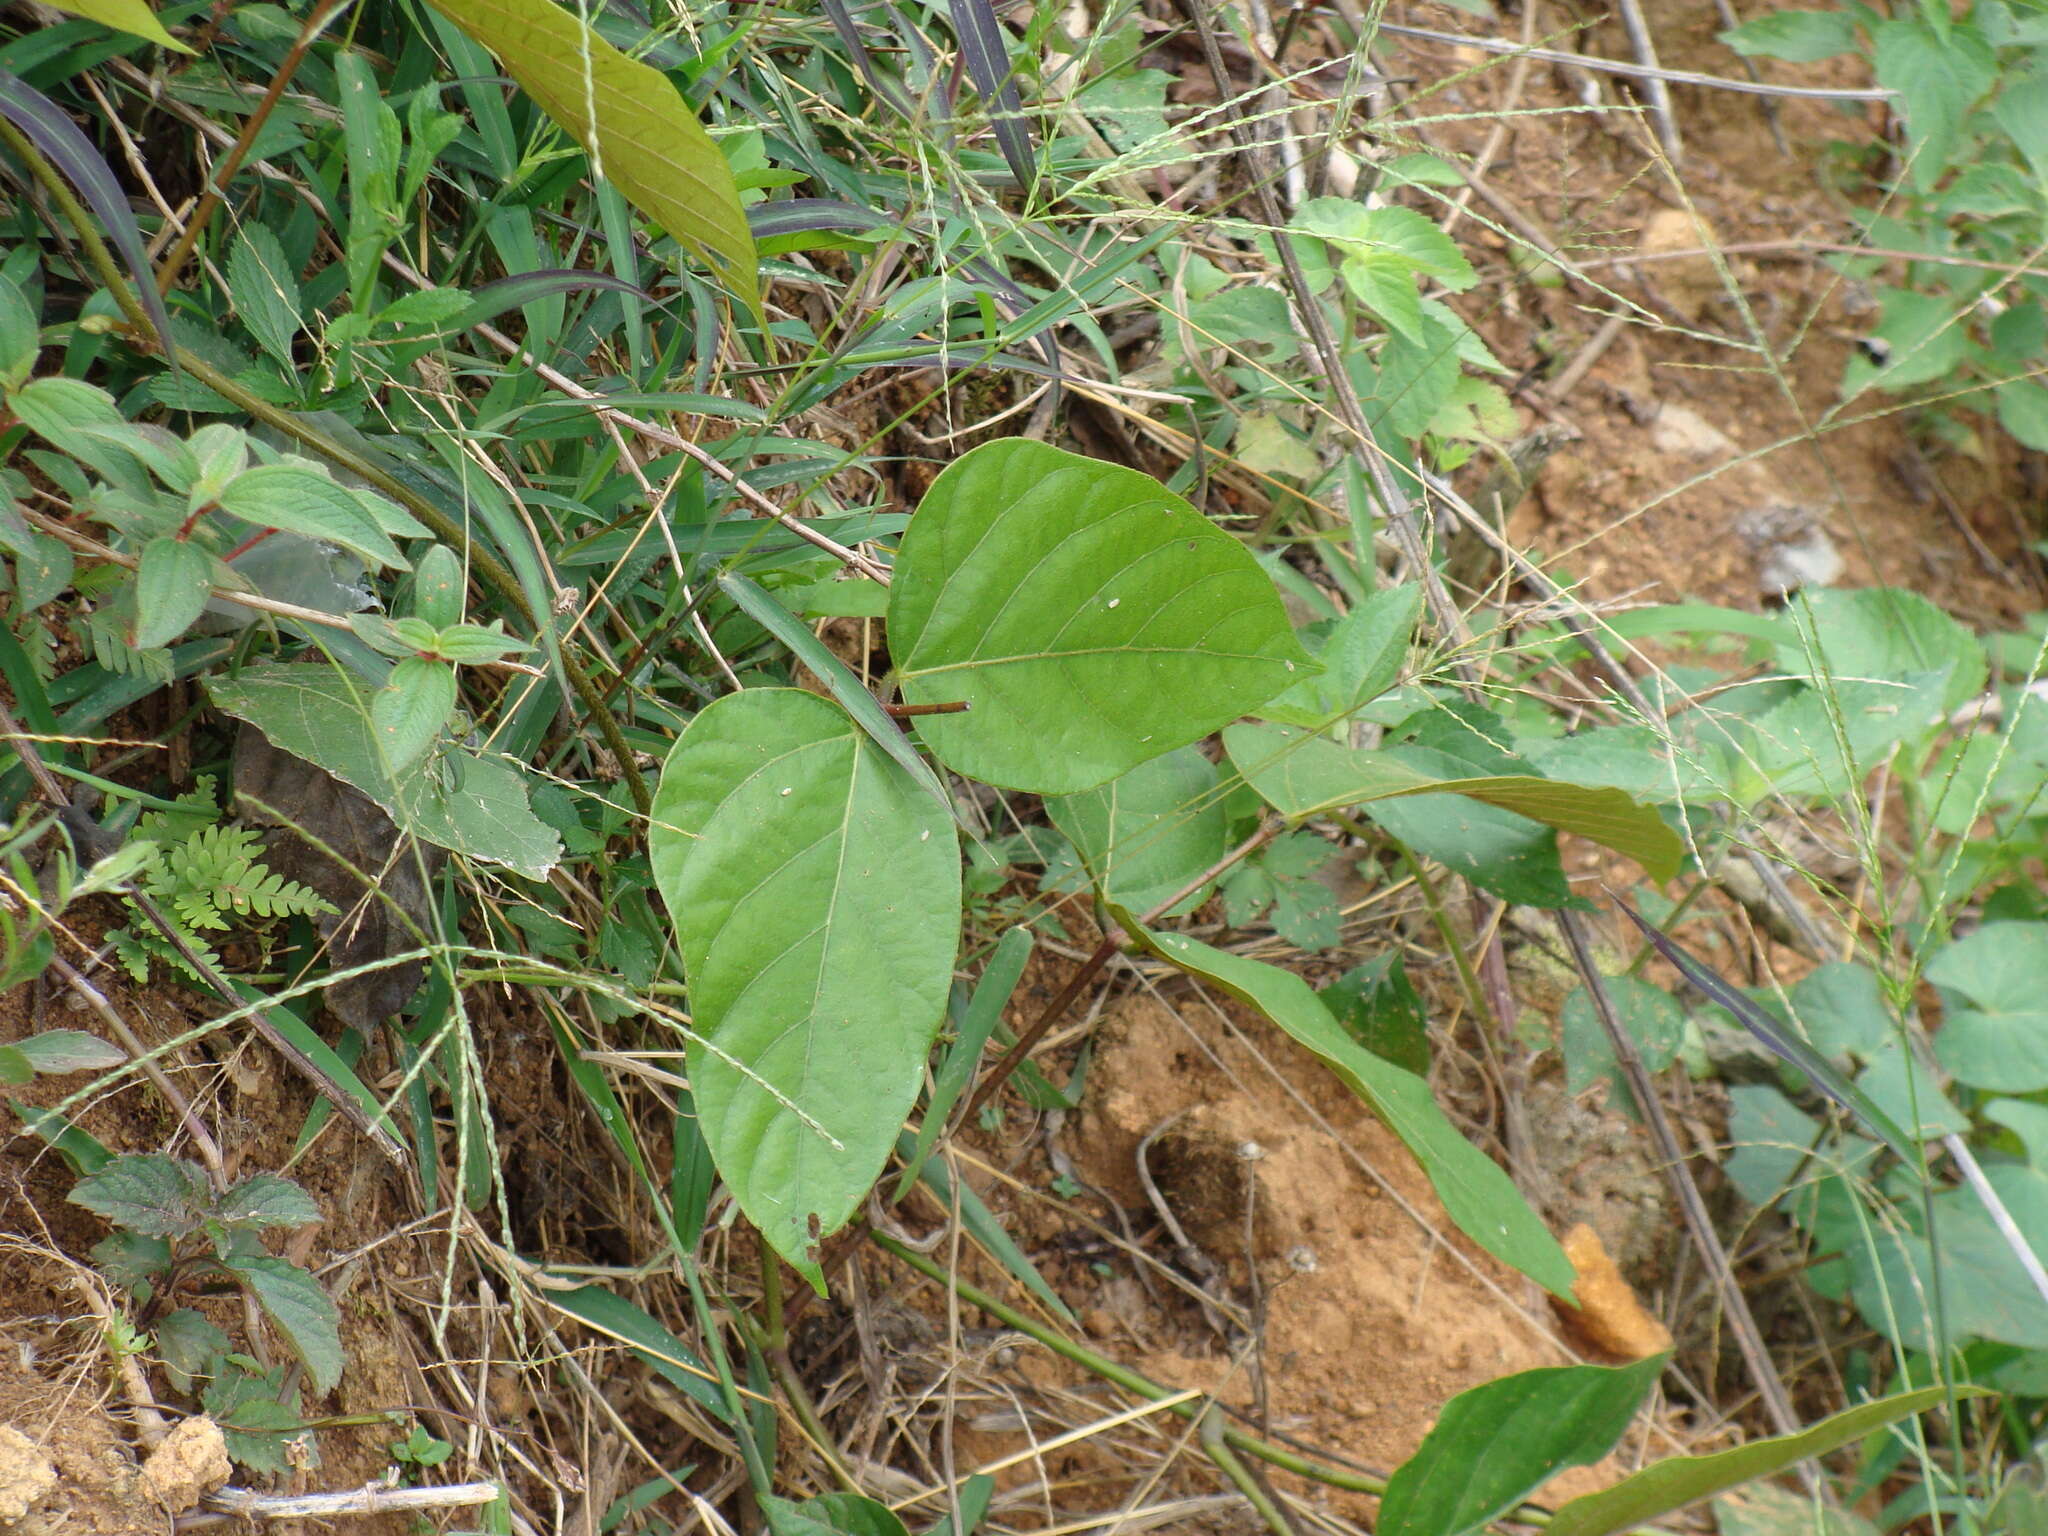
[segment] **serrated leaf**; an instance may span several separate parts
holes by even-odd
[[[265,224],[252,221],[244,224],[228,257],[227,270],[230,294],[237,314],[265,352],[287,369],[295,367],[294,344],[300,330],[303,302],[298,280],[275,234]]]
[[[1414,1455],[1390,1478],[1375,1529],[1378,1536],[1464,1536],[1511,1510],[1558,1472],[1598,1461],[1612,1449],[1661,1372],[1666,1354],[1617,1368],[1586,1365],[1525,1371],[1492,1381],[1452,1397]]]
[[[437,761],[442,772],[392,776],[384,770],[370,726],[368,689],[330,665],[307,663],[268,663],[245,668],[234,677],[206,678],[207,690],[215,706],[262,731],[276,747],[312,763],[378,802],[403,829],[424,840],[472,858],[503,865],[531,879],[545,879],[561,855],[560,836],[532,813],[526,779],[515,764],[451,746]]]
[[[1598,842],[1636,860],[1658,881],[1674,878],[1684,855],[1683,844],[1655,811],[1614,788],[1580,786],[1523,774],[1437,778],[1414,767],[1391,749],[1375,752],[1353,749],[1294,726],[1259,724],[1228,727],[1223,741],[1231,762],[1259,794],[1290,820],[1302,820],[1330,809],[1422,795],[1459,795]]]
[[[325,1394],[337,1383],[346,1361],[339,1334],[339,1312],[334,1302],[311,1274],[281,1258],[248,1258],[238,1259],[230,1268],[254,1295],[268,1317],[304,1363],[315,1393]]]
[[[277,527],[310,538],[337,544],[383,566],[407,570],[410,564],[358,499],[321,472],[295,465],[277,464],[254,467],[233,478],[221,492],[218,503],[226,511],[259,527]]]
[[[118,1157],[97,1172],[79,1181],[67,1199],[130,1231],[147,1237],[174,1238],[196,1230],[200,1213],[211,1201],[204,1173],[193,1163],[156,1154],[133,1154]]]
[[[1607,1106],[1633,1114],[1634,1102],[1614,1052],[1613,1043],[1597,1013],[1589,992],[1582,985],[1569,995],[1560,1014],[1561,1044],[1567,1071],[1567,1091],[1576,1095],[1602,1078],[1610,1082]],[[1621,1025],[1635,1045],[1644,1070],[1654,1075],[1675,1060],[1685,1035],[1686,1018],[1675,999],[1664,990],[1630,975],[1607,978],[1604,983]]]
[[[1182,748],[1138,766],[1106,784],[1072,796],[1048,797],[1045,803],[1050,818],[1068,838],[1106,898],[1143,913],[1172,896],[1222,857],[1226,833],[1216,768],[1192,748]],[[1195,905],[1207,896],[1206,886],[1187,899]]]
[[[211,594],[214,561],[207,551],[193,542],[164,536],[149,540],[141,554],[135,588],[136,623],[132,642],[138,650],[155,649],[181,637],[199,616]]]
[[[1951,1390],[1964,1397],[1989,1396],[1984,1388],[1935,1386],[1882,1399],[1842,1411],[1797,1434],[1758,1441],[1714,1455],[1669,1458],[1655,1463],[1608,1489],[1572,1500],[1559,1509],[1548,1529],[1550,1536],[1605,1536],[1649,1522],[1696,1501],[1849,1445],[1881,1428],[1945,1402]]]
[[[917,734],[948,767],[984,782],[1042,793],[1071,793],[1098,785],[1141,763],[1197,740],[1313,671],[1270,580],[1236,541],[1147,476],[1027,440],[1011,439],[979,446],[947,468],[927,493],[901,544],[892,582],[888,629],[904,697],[911,703],[967,702],[969,713],[920,717]]]
[[[672,83],[652,67],[626,56],[554,0],[436,0],[436,7],[497,56],[516,81],[592,157],[593,165],[635,205],[681,244],[711,265],[757,316],[761,313],[754,242],[726,159]]]
[[[1344,257],[1391,257],[1412,272],[1427,273],[1455,292],[1471,287],[1477,280],[1476,273],[1457,245],[1440,227],[1418,211],[1393,204],[1371,209],[1349,198],[1323,197],[1303,204],[1291,226],[1328,241]]]
[[[128,426],[112,397],[94,385],[60,375],[48,375],[30,380],[8,394],[7,406],[22,423],[56,447],[99,470],[84,429],[99,427],[124,429]]]
[[[456,702],[457,686],[454,668],[443,662],[408,656],[394,667],[388,684],[372,700],[371,722],[388,773],[401,775],[427,753],[439,737]]]
[[[184,1391],[190,1392],[193,1378],[210,1375],[216,1362],[231,1349],[231,1341],[219,1327],[192,1308],[179,1308],[163,1317],[153,1329],[157,1355],[173,1375],[173,1385]]]
[[[1924,192],[1947,173],[1967,112],[1997,78],[1996,52],[1975,25],[1959,22],[1938,33],[1921,18],[1882,21],[1873,27],[1873,62],[1879,84],[1899,93],[1904,108],[1913,183]]]
[[[1376,1056],[1348,1036],[1307,983],[1294,973],[1213,948],[1182,935],[1151,933],[1126,912],[1113,908],[1111,913],[1126,933],[1162,959],[1208,981],[1251,1006],[1316,1055],[1392,1129],[1415,1156],[1453,1222],[1478,1245],[1562,1298],[1571,1299],[1574,1269],[1560,1247],[1503,1170],[1458,1133],[1437,1104],[1426,1081]]]
[[[302,1226],[322,1220],[320,1210],[309,1194],[295,1182],[277,1175],[259,1174],[240,1181],[222,1197],[215,1210],[216,1219],[230,1226],[264,1227],[273,1226]]]
[[[741,1207],[780,1252],[818,1284],[815,1243],[849,1219],[877,1177],[920,1086],[924,1063],[942,1018],[958,941],[960,870],[956,837],[947,814],[837,706],[801,690],[751,689],[716,701],[691,720],[663,768],[649,835],[655,879],[673,919],[690,990],[693,1029],[686,1056],[703,1135]]]
[[[11,1048],[19,1053],[34,1071],[50,1074],[106,1070],[124,1064],[129,1059],[122,1049],[89,1033],[75,1030],[51,1030],[15,1042]]]
[[[495,623],[490,626],[457,623],[441,628],[429,650],[448,661],[471,665],[488,662],[531,649],[529,645],[508,635]]]
[[[1967,1085],[1993,1091],[2018,1094],[2048,1087],[2048,925],[2031,922],[1998,922],[1985,925],[1941,949],[1925,967],[1925,978],[1945,990],[1950,1000],[1934,1045],[1941,1064]]]

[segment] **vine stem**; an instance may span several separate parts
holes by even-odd
[[[185,349],[171,344],[171,359],[190,376],[250,415],[361,478],[395,501],[453,549],[538,633],[547,616],[535,612],[514,575],[488,550],[472,542],[462,528],[437,507],[376,464],[346,448],[295,415],[269,404]],[[0,140],[24,161],[75,230],[93,268],[138,335],[152,333],[146,313],[90,219],[62,177],[13,125],[0,117]],[[618,721],[583,665],[566,646],[559,651],[564,676],[595,722],[642,816],[652,812],[652,796]]]
[[[319,0],[304,22],[297,38],[280,64],[265,93],[244,124],[241,133],[208,180],[206,189],[180,236],[158,268],[155,279],[158,292],[167,297],[223,200],[223,188],[240,170],[252,146],[313,43],[346,5],[349,0]]]

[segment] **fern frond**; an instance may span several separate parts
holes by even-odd
[[[258,865],[251,872],[256,878],[238,887],[229,895],[227,903],[237,911],[260,917],[311,915],[334,912],[336,908],[318,893],[305,886],[284,880],[281,876]]]

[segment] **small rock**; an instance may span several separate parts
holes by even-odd
[[[211,1418],[202,1416],[178,1423],[145,1461],[141,1475],[168,1512],[174,1515],[191,1510],[202,1498],[224,1484],[233,1471],[221,1428]]]
[[[56,1487],[57,1470],[37,1443],[10,1425],[0,1425],[0,1531],[16,1525]]]
[[[1757,556],[1759,590],[1767,597],[1781,599],[1802,588],[1830,586],[1840,579],[1846,564],[1823,527],[1820,513],[1812,507],[1772,503],[1745,514],[1737,521],[1737,532]]]
[[[1659,409],[1650,427],[1652,445],[1661,453],[1674,456],[1704,459],[1734,454],[1735,445],[1729,438],[1689,408],[1674,404],[1664,404]]]
[[[1638,247],[1641,256],[1665,258],[1641,262],[1637,269],[1645,284],[1688,318],[1698,320],[1709,304],[1723,295],[1724,282],[1712,259],[1706,254],[1675,256],[1666,253],[1698,251],[1714,242],[1711,230],[1684,209],[1664,208],[1652,213],[1645,223]]]

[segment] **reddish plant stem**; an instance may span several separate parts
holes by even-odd
[[[311,46],[349,0],[318,0],[254,111],[246,121],[238,138],[216,169],[177,242],[166,255],[156,274],[158,293],[168,296],[223,199],[222,189],[239,172],[251,148]]]
[[[278,531],[276,527],[266,527],[251,535],[226,554],[223,559],[230,563],[253,548]]]

